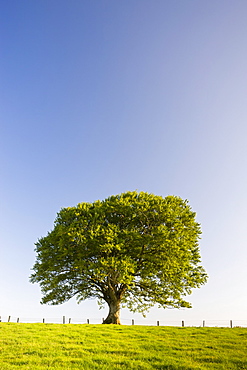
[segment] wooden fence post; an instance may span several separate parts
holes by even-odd
[[[157,321],[157,326],[159,326],[159,321]]]
[[[45,318],[43,318],[43,323],[45,323]]]
[[[205,321],[203,321],[203,327],[205,327]]]
[[[65,316],[63,316],[63,324],[65,324]]]
[[[182,327],[184,327],[184,321],[182,321]]]
[[[10,322],[11,316],[8,317],[8,322]]]
[[[132,319],[132,325],[134,325],[134,319]]]
[[[19,318],[17,318],[17,323],[19,323]]]
[[[71,322],[71,318],[69,318],[69,325]]]
[[[89,324],[90,323],[88,318],[87,320],[87,324]]]
[[[230,328],[234,327],[233,326],[232,320],[230,320]]]

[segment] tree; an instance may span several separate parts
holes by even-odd
[[[198,242],[201,233],[200,226],[195,220],[195,214],[191,209],[187,201],[175,196],[169,196],[165,198],[144,192],[127,192],[92,203],[81,203],[74,207],[63,208],[57,215],[54,225],[54,229],[36,243],[36,251],[37,255],[30,280],[40,284],[43,295],[41,303],[60,304],[75,296],[80,301],[90,298],[97,298],[101,303],[106,302],[109,307],[109,313],[104,323],[120,324],[120,308],[122,304],[133,312],[137,311],[143,313],[155,304],[162,308],[173,307],[191,307],[190,303],[186,302],[183,297],[191,293],[191,289],[198,287],[206,282],[207,276],[200,262],[200,256]]]

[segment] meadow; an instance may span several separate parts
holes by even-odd
[[[62,370],[73,369],[94,370],[128,369],[148,370],[155,369],[159,370],[220,369],[247,369],[247,328],[209,328],[128,326],[57,324],[36,324],[0,323],[0,370],[21,369],[29,370],[42,369],[57,369]]]

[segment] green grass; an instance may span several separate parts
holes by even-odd
[[[73,369],[95,370],[128,369],[148,370],[153,369],[162,370],[203,369],[247,369],[247,329],[241,328],[185,328],[163,327],[90,325],[30,324],[0,323],[0,369],[5,370],[21,368],[26,370],[45,369],[58,369],[62,370]]]

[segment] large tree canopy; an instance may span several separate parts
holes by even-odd
[[[183,299],[186,295],[191,293],[191,289],[198,287],[206,282],[207,276],[203,268],[200,264],[200,256],[198,242],[201,233],[200,226],[195,220],[195,214],[191,209],[187,201],[175,196],[162,197],[143,192],[127,192],[92,203],[80,203],[75,207],[63,208],[58,214],[54,225],[54,229],[36,243],[37,258],[31,277],[31,282],[39,282],[43,294],[42,303],[60,304],[75,296],[79,301],[94,297],[101,301],[107,302],[109,309],[109,314],[104,323],[120,323],[120,308],[122,304],[126,306],[132,311],[144,312],[156,303],[162,308],[173,307],[192,307]]]

